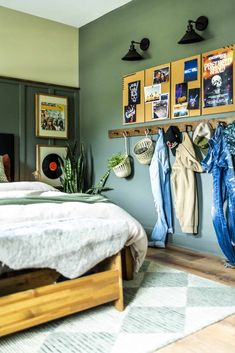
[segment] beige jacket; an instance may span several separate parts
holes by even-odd
[[[183,133],[183,142],[177,147],[176,154],[176,159],[172,167],[172,172],[171,177],[174,199],[175,206],[176,216],[179,220],[180,225],[183,232],[188,233],[192,233],[196,234],[198,226],[198,201],[196,183],[195,172],[202,172],[202,168],[200,164],[196,159],[195,152],[191,141],[187,133]]]

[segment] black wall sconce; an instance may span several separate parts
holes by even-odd
[[[142,51],[146,51],[149,47],[150,43],[150,40],[147,38],[143,38],[140,42],[132,41],[131,40],[131,44],[129,50],[126,55],[122,57],[122,60],[130,61],[134,61],[141,60],[144,58],[136,51],[134,44],[139,44]]]
[[[204,40],[204,38],[199,35],[193,28],[192,22],[193,23],[195,23],[195,28],[200,31],[202,31],[206,29],[208,25],[208,18],[205,16],[200,16],[196,21],[188,20],[188,24],[187,29],[185,34],[178,43],[179,44],[189,44],[199,42]]]

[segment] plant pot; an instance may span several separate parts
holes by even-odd
[[[131,173],[131,168],[130,161],[128,155],[127,155],[123,161],[116,166],[112,168],[116,176],[121,178],[128,177]]]

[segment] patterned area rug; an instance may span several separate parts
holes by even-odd
[[[133,281],[125,282],[125,300],[126,308],[124,312],[117,312],[111,304],[105,305],[47,324],[0,339],[0,353],[128,353],[132,352],[139,353],[147,353],[152,352],[170,343],[224,318],[235,313],[235,289],[191,274],[157,264],[146,260],[140,272]]]

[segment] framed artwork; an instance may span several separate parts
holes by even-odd
[[[62,175],[62,171],[60,165],[60,160],[66,159],[67,151],[67,147],[62,146],[42,145],[36,145],[36,172],[39,180],[53,186],[57,187],[61,186],[60,178]]]
[[[35,106],[36,128],[36,136],[45,138],[64,139],[68,139],[68,98],[63,96],[59,96],[46,94],[35,94]]]

